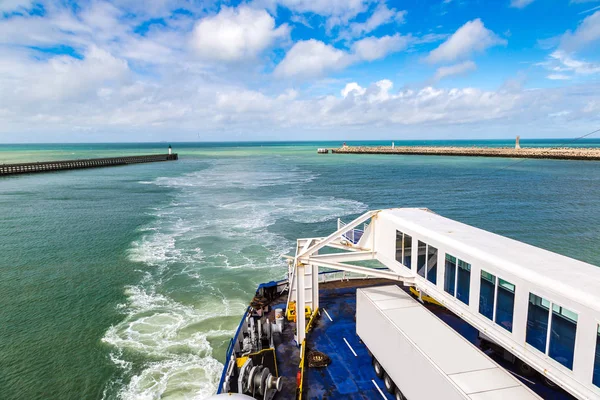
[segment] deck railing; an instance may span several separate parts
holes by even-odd
[[[356,228],[349,231],[342,235],[343,238],[347,240],[353,244],[357,244],[360,240],[362,237],[368,226],[368,222],[363,225],[363,229],[356,229]],[[338,222],[337,226],[338,230],[342,228],[347,224],[344,222],[339,218],[338,217]]]

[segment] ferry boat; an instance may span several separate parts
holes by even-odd
[[[337,230],[327,237],[298,239],[294,257],[288,257],[288,273],[284,280],[260,284],[230,343],[215,399],[222,397],[245,399],[473,399],[600,399],[600,268],[595,266],[445,218],[427,209],[399,208],[369,211],[348,224],[338,220]]]

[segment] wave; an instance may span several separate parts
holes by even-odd
[[[318,175],[296,168],[270,162],[262,163],[238,159],[227,162],[217,161],[206,169],[175,178],[160,177],[150,182],[155,185],[173,188],[171,202],[147,210],[152,222],[139,229],[139,239],[132,242],[128,252],[128,260],[139,265],[141,276],[139,284],[125,287],[126,302],[119,307],[124,316],[121,322],[109,328],[102,340],[112,348],[111,358],[122,373],[110,383],[116,387],[106,398],[137,399],[178,398],[201,399],[215,392],[222,365],[218,360],[234,330],[251,294],[259,282],[283,277],[288,270],[279,255],[293,250],[294,243],[272,228],[283,220],[293,223],[310,223],[327,221],[345,215],[363,212],[367,205],[353,200],[299,194],[298,188],[313,181]],[[215,355],[215,345],[219,352]]]
[[[182,358],[149,363],[141,373],[132,377],[128,385],[121,389],[117,396],[125,400],[154,400],[159,398],[164,399],[203,399],[215,393],[217,389],[217,384],[223,365],[213,358],[190,355]]]

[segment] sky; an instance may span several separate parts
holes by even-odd
[[[99,142],[426,139],[544,138],[575,137],[600,128],[600,0],[252,0],[246,1],[136,0],[0,0],[0,143],[55,142]]]

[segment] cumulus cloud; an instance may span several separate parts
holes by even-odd
[[[516,8],[523,8],[532,3],[533,3],[534,0],[511,0],[510,6]]]
[[[550,115],[568,111],[569,126],[552,122],[551,127],[573,129],[573,119],[582,123],[598,122],[597,83],[553,89],[525,90],[519,87],[485,90],[467,87],[447,89],[413,86],[407,81],[395,85],[383,75],[370,84],[351,76],[340,83],[336,79],[306,80],[294,90],[286,79],[273,80],[260,62],[248,63],[259,68],[236,68],[236,61],[260,58],[289,37],[289,27],[275,24],[273,15],[255,7],[223,8],[219,13],[206,16],[202,7],[183,0],[155,0],[142,4],[133,0],[121,0],[113,2],[86,2],[76,9],[64,6],[63,2],[49,2],[44,17],[24,13],[0,20],[0,140],[12,142],[30,140],[59,141],[126,140],[188,140],[196,137],[200,125],[205,139],[261,139],[262,132],[272,132],[272,139],[312,134],[312,139],[352,133],[359,136],[373,132],[430,132],[438,126],[441,134],[456,130],[455,125],[480,124],[487,129],[497,123],[504,133],[510,124],[515,126],[536,121],[541,128]],[[420,37],[392,34],[333,45],[313,40],[294,43],[274,72],[280,78],[321,76],[359,62],[368,62],[419,44],[446,39],[434,33]],[[313,22],[321,19],[299,9],[313,9],[335,20],[364,21],[361,13],[384,9],[374,2],[285,0],[297,9],[293,11]],[[599,67],[564,50],[549,59],[545,75],[590,76]],[[208,54],[207,43],[194,48],[197,26],[211,20],[215,54]],[[469,68],[469,62],[447,62],[449,57],[443,57],[439,73],[445,76]],[[135,29],[146,23],[149,17],[164,17],[164,23],[154,24],[141,35]],[[186,3],[193,14],[173,14],[173,6]],[[378,23],[357,29],[360,38]],[[471,45],[474,50],[462,51],[460,58],[481,50]]]
[[[289,36],[289,28],[285,23],[276,28],[275,19],[265,10],[258,10],[242,6],[237,9],[225,7],[216,15],[201,19],[195,26],[192,36],[192,44],[197,53],[205,59],[224,61],[237,61],[245,59],[252,59],[269,47],[278,39]]]
[[[246,103],[255,103],[259,101],[269,106],[260,110],[258,118],[270,121],[274,124],[285,124],[285,129],[297,127],[306,133],[315,130],[345,127],[359,130],[363,128],[371,131],[375,127],[397,131],[403,127],[426,126],[430,128],[438,126],[449,126],[469,124],[482,124],[489,128],[496,122],[505,129],[509,124],[516,128],[525,121],[537,121],[540,129],[548,125],[547,114],[569,111],[572,117],[591,116],[587,110],[596,108],[594,91],[589,88],[542,89],[534,90],[483,90],[469,87],[463,88],[442,89],[429,86],[417,90],[405,89],[394,91],[392,81],[383,79],[364,88],[355,82],[347,83],[340,92],[340,96],[324,96],[283,101],[261,100],[261,94],[239,96]],[[227,120],[233,124],[255,119],[257,111],[255,107],[236,104],[235,107],[251,107],[253,114],[236,114]],[[237,95],[232,94],[232,107]]]
[[[568,31],[561,37],[560,44],[561,49],[569,51],[575,51],[580,50],[596,42],[600,39],[600,11],[597,11],[582,21],[574,32]]]
[[[433,80],[440,80],[447,77],[455,75],[460,75],[472,71],[476,69],[476,64],[471,61],[466,61],[464,62],[448,66],[441,67],[437,69]]]
[[[486,28],[480,19],[476,19],[466,23],[462,26],[449,38],[438,47],[430,52],[426,60],[431,63],[449,62],[468,57],[474,53],[483,51],[490,47],[498,45],[506,45],[507,41],[499,37],[490,30]]]
[[[362,61],[373,61],[382,58],[391,53],[406,49],[412,38],[396,34],[392,36],[374,37],[368,37],[353,43],[351,51],[342,50],[314,39],[297,42],[287,53],[284,58],[277,66],[274,71],[275,76],[282,78],[288,78],[292,77],[301,78],[319,77],[329,72],[341,70],[354,63]]]
[[[344,98],[351,94],[355,93],[358,95],[363,95],[366,91],[366,89],[357,84],[359,83],[353,82],[346,84],[346,86],[342,89],[341,94]]]
[[[347,53],[330,45],[314,39],[303,41],[299,41],[288,51],[284,58],[276,67],[274,73],[276,77],[311,77],[320,76],[329,71],[342,69],[349,65],[352,61]]]
[[[2,78],[0,82],[0,87],[3,94],[4,102],[21,102],[33,105],[37,103],[43,105],[48,101],[75,101],[84,99],[90,94],[94,95],[102,88],[107,89],[122,84],[129,76],[130,72],[127,62],[114,56],[106,51],[95,46],[91,46],[84,54],[84,58],[80,60],[69,56],[58,56],[45,60],[39,60],[32,63],[25,54],[15,53],[12,58],[5,57],[0,64],[0,74]]]
[[[378,38],[374,37],[368,37],[358,41],[353,44],[352,48],[355,55],[359,60],[374,61],[372,60],[380,59],[391,53],[403,50],[407,48],[411,40],[411,36],[401,36],[400,34],[390,35]]]

